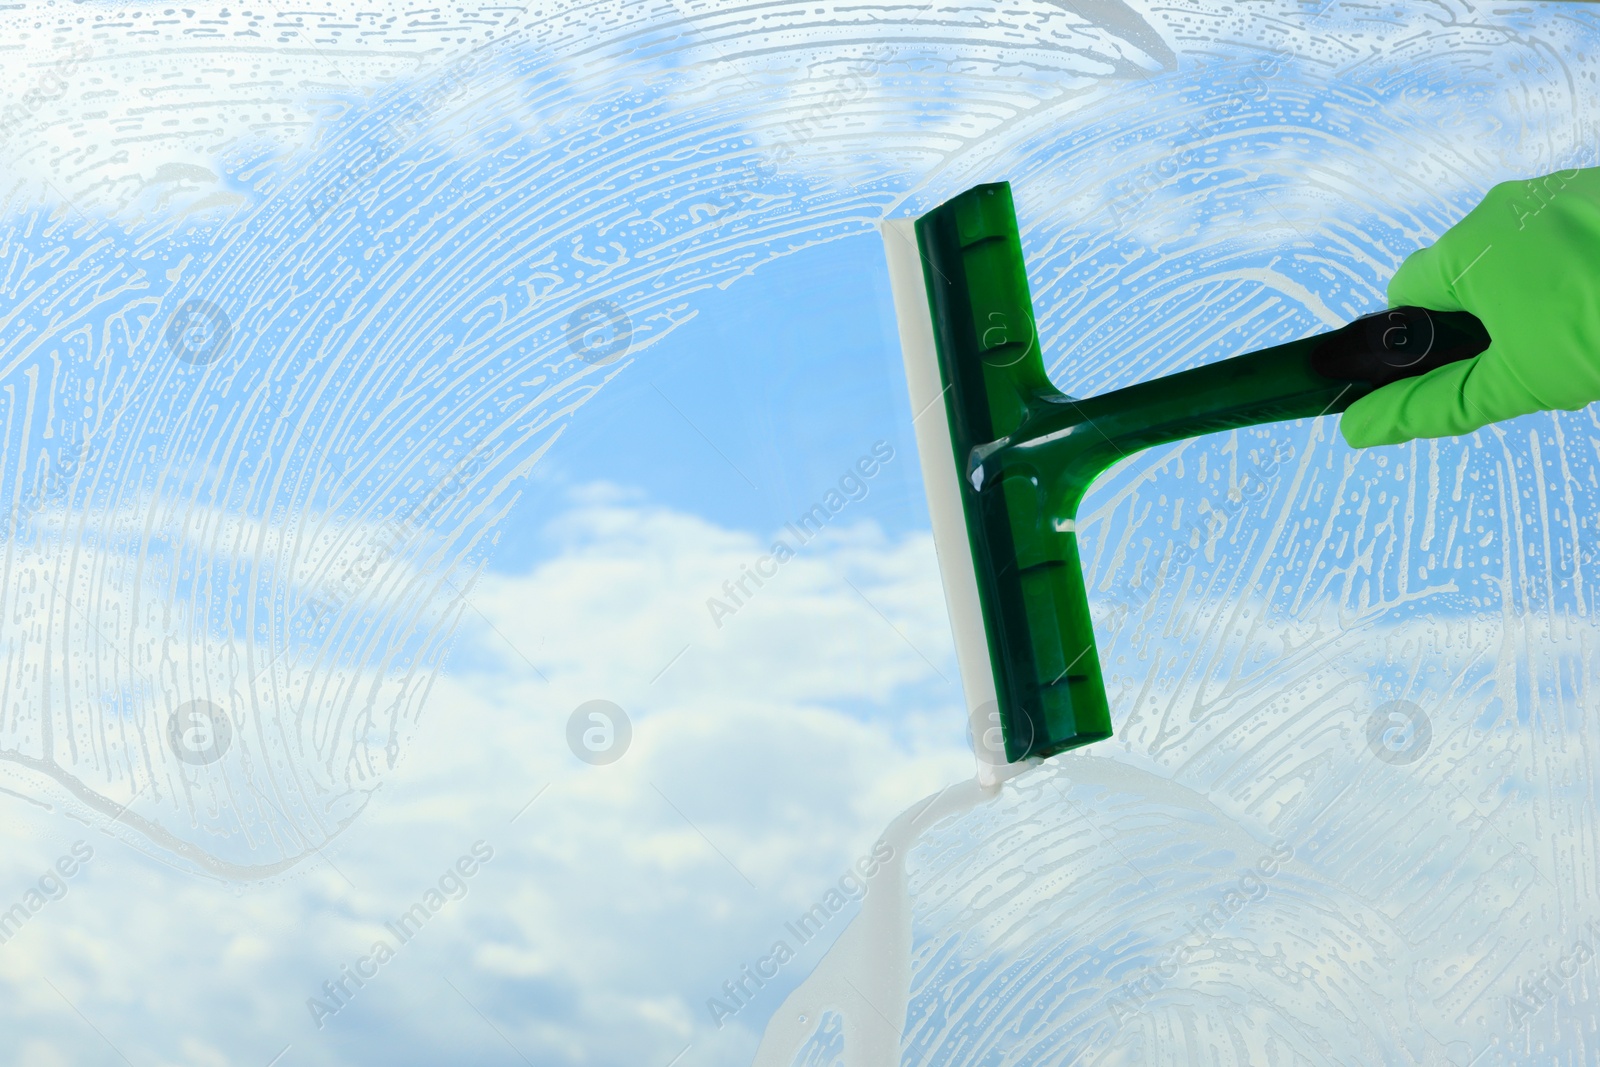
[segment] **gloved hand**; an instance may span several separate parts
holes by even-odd
[[[1476,208],[1429,246],[1410,254],[1390,281],[1387,293],[1390,306],[1415,305],[1442,311],[1467,310],[1480,317],[1493,342],[1482,354],[1381,388],[1351,404],[1339,425],[1349,445],[1361,447],[1466,433],[1493,422],[1540,410],[1581,408],[1600,398],[1600,168],[1587,168],[1495,185]]]

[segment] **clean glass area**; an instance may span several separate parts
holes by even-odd
[[[1096,484],[1077,526],[1116,734],[981,791],[930,524],[879,222],[916,216],[980,182],[1012,183],[1045,364],[1061,389],[1084,396],[1323,331],[1384,307],[1388,277],[1504,181],[1600,163],[1600,9],[1584,3],[1021,0],[1011,3],[582,2],[424,9],[338,2],[311,10],[23,2],[0,17],[0,1062],[255,1067],[462,1063],[664,1067],[1066,1064],[1581,1064],[1595,1060],[1600,636],[1594,622],[1600,439],[1596,409],[1525,416],[1463,436],[1355,451],[1328,417],[1225,432],[1135,454]]]

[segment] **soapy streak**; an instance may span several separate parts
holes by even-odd
[[[1114,195],[1107,200],[1106,208],[1114,227],[1120,227],[1180,174],[1191,172],[1196,164],[1204,160],[1213,143],[1207,139],[1210,129],[1224,119],[1235,118],[1250,104],[1267,98],[1269,91],[1267,80],[1280,72],[1284,65],[1283,57],[1271,54],[1245,66],[1244,96],[1232,91],[1220,102],[1214,102],[1190,125],[1182,147],[1178,152],[1162,157],[1154,167],[1139,171],[1131,189],[1122,180],[1114,185]]]
[[[1288,272],[1262,270],[1203,292],[1200,285],[1171,298],[1156,281],[1165,270],[1205,281],[1229,264],[1206,218],[1189,218],[1180,206],[1163,216],[1158,255],[1116,244],[1095,228],[1074,232],[1050,206],[1079,179],[1057,153],[1071,147],[1080,116],[1063,102],[1109,70],[1143,69],[1123,61],[1087,30],[1060,26],[1082,18],[1057,6],[1028,9],[1040,41],[1018,45],[1018,19],[995,24],[991,8],[944,9],[920,25],[897,21],[893,11],[871,25],[873,38],[913,41],[892,71],[899,84],[874,98],[873,112],[853,134],[839,120],[858,109],[829,111],[794,190],[778,190],[763,205],[747,200],[729,213],[744,229],[719,233],[717,220],[696,214],[683,190],[695,182],[717,187],[721,170],[697,166],[694,154],[723,137],[736,144],[749,125],[767,121],[756,105],[719,97],[721,111],[676,111],[671,124],[655,125],[648,98],[622,102],[617,139],[575,137],[550,157],[539,157],[537,143],[512,144],[533,149],[481,178],[504,193],[471,206],[472,212],[498,212],[487,239],[467,222],[441,226],[437,240],[415,240],[403,227],[438,198],[451,196],[426,167],[409,168],[376,184],[370,215],[352,214],[350,232],[383,239],[348,251],[327,243],[286,252],[278,234],[293,231],[304,203],[292,196],[209,242],[198,263],[174,252],[170,262],[139,268],[139,282],[131,281],[126,258],[93,259],[75,276],[59,264],[88,254],[80,244],[17,255],[12,295],[39,303],[58,283],[114,308],[96,318],[85,300],[49,324],[62,338],[94,338],[55,364],[40,360],[39,422],[60,402],[90,395],[96,408],[135,436],[98,463],[99,485],[131,487],[144,473],[142,456],[175,451],[175,469],[196,469],[261,505],[292,514],[306,510],[307,454],[327,449],[340,436],[360,443],[373,458],[373,480],[360,490],[356,506],[378,516],[389,483],[381,465],[387,449],[409,449],[417,436],[476,434],[486,422],[530,464],[605,376],[581,367],[561,370],[561,345],[541,338],[545,326],[557,331],[576,305],[599,296],[619,299],[657,336],[694,313],[694,293],[703,286],[728,283],[805,244],[863,231],[891,204],[935,199],[959,190],[979,170],[1016,176],[1039,227],[1030,230],[1030,265],[1036,277],[1069,280],[1045,289],[1050,328],[1068,337],[1088,336],[1132,301],[1153,294],[1145,307],[1165,327],[1125,330],[1122,344],[1072,349],[1090,379],[1126,368],[1118,365],[1130,351],[1151,360],[1139,369],[1155,368],[1160,361],[1184,360],[1223,336],[1224,324],[1245,319],[1249,329],[1266,329],[1253,286],[1281,292],[1287,300],[1274,316],[1321,315],[1318,306],[1296,300],[1377,299],[1375,284],[1393,266],[1389,256],[1422,234],[1440,231],[1479,174],[1465,157],[1448,153],[1446,141],[1468,144],[1479,131],[1470,128],[1441,132],[1421,124],[1403,97],[1353,93],[1350,81],[1337,82],[1350,55],[1359,54],[1366,71],[1389,66],[1402,90],[1428,87],[1452,52],[1437,43],[1486,30],[1476,12],[1454,4],[1430,31],[1428,14],[1417,26],[1386,21],[1381,30],[1334,26],[1309,38],[1291,5],[1257,16],[1180,3],[1149,16],[1170,21],[1163,29],[1198,48],[1256,47],[1285,36],[1343,95],[1320,100],[1315,122],[1297,118],[1250,146],[1267,158],[1277,151],[1289,156],[1279,172],[1301,176],[1320,199],[1311,206],[1319,218],[1336,215],[1337,237],[1286,256]],[[1583,417],[1484,434],[1470,448],[1434,445],[1395,450],[1409,474],[1402,482],[1368,456],[1341,472],[1345,456],[1319,441],[1307,445],[1292,485],[1273,500],[1278,518],[1268,528],[1243,531],[1245,538],[1177,594],[1175,605],[1203,598],[1205,610],[1184,612],[1182,632],[1152,628],[1148,639],[1116,631],[1108,650],[1133,665],[1126,669],[1128,719],[1119,723],[1119,743],[1169,776],[1184,776],[1252,818],[1297,827],[1346,851],[1344,864],[1327,860],[1332,876],[1343,875],[1362,892],[1324,887],[1328,907],[1299,921],[1310,934],[1398,930],[1391,954],[1397,969],[1418,979],[1417,988],[1462,990],[1461,1001],[1490,1003],[1504,990],[1489,983],[1471,986],[1482,973],[1529,973],[1507,962],[1502,948],[1508,927],[1533,911],[1494,912],[1486,917],[1452,909],[1484,886],[1474,864],[1497,860],[1493,833],[1472,830],[1464,835],[1440,832],[1454,827],[1426,794],[1405,791],[1407,777],[1335,782],[1350,769],[1328,724],[1338,699],[1326,692],[1295,707],[1268,706],[1266,693],[1316,685],[1317,669],[1295,667],[1285,678],[1276,640],[1305,656],[1309,632],[1327,648],[1348,621],[1352,632],[1343,649],[1379,665],[1390,661],[1412,680],[1440,657],[1396,636],[1366,636],[1354,629],[1414,602],[1419,608],[1439,608],[1424,599],[1442,591],[1458,594],[1457,615],[1431,626],[1431,637],[1450,651],[1503,642],[1492,658],[1496,704],[1474,703],[1481,680],[1463,673],[1461,713],[1519,718],[1516,737],[1532,736],[1543,763],[1535,767],[1525,748],[1494,749],[1485,733],[1454,764],[1421,769],[1468,779],[1476,796],[1504,798],[1493,817],[1515,819],[1519,793],[1559,768],[1570,782],[1588,781],[1574,754],[1586,744],[1585,727],[1568,726],[1586,690],[1581,679],[1596,677],[1591,652],[1560,661],[1551,652],[1592,610],[1584,554],[1575,548],[1594,511],[1591,450]],[[261,374],[260,395],[225,394],[226,405],[161,362],[140,363],[153,347],[135,326],[152,296],[165,300],[166,277],[176,286],[239,294],[239,307],[255,312],[250,335],[270,339],[216,370],[205,389],[230,373]],[[1504,43],[1470,50],[1472,69],[1502,77],[1496,56],[1528,48],[1553,56],[1560,71],[1513,106],[1478,107],[1477,74],[1461,78],[1451,91],[1496,121],[1513,113],[1528,145],[1593,144],[1589,98],[1571,89],[1592,83],[1569,43],[1486,28]],[[338,776],[360,760],[348,748],[322,746],[326,711],[348,695],[332,674],[319,677],[319,689],[276,691],[250,713],[265,729],[282,728],[297,748],[282,771],[276,751],[260,753],[272,785],[296,815],[296,797],[335,802],[349,781]],[[54,763],[80,733],[56,706],[44,708],[40,735],[13,728],[3,743],[16,750],[18,765],[61,778],[75,809],[112,814],[104,791],[122,788],[149,753],[114,749],[107,719],[89,724],[102,734],[91,751],[110,754],[80,757],[86,785]],[[547,95],[582,93],[611,73],[607,57],[647,44],[649,32],[667,24],[627,25],[622,31],[581,20],[533,22],[529,38],[546,34],[549,79],[528,79],[529,114],[539,114]],[[902,954],[856,950],[861,972],[822,967],[850,1014],[846,1032],[876,1031],[869,1038],[879,1063],[898,1061],[899,1041],[881,1028],[877,1012],[901,1026],[905,1013],[896,1014],[893,973],[911,949],[909,904],[897,905],[906,917]],[[446,625],[425,619],[417,602],[395,614],[427,634],[414,662],[388,651],[404,643],[376,626],[359,646],[327,650],[357,654],[377,674],[394,669],[405,680],[394,706],[425,691],[433,663],[428,648],[443,647]],[[773,50],[779,63],[838,49],[868,23],[816,28],[823,46],[801,41],[782,20],[790,16],[768,8],[763,28],[735,29],[726,40],[735,62],[753,62],[744,51]],[[1437,895],[1418,908],[1380,875],[1394,869],[1411,869],[1382,850],[1395,840],[1425,841],[1447,850],[1461,835],[1488,856],[1472,853],[1441,862]],[[229,846],[221,839],[198,836],[192,811],[176,807],[168,824],[131,816],[127,820],[159,850],[192,850],[230,877],[288,867],[297,857],[250,865],[210,855]],[[304,546],[284,544],[276,561],[261,548],[240,588],[250,590],[246,602],[194,599],[200,616],[246,614],[250,632],[275,609],[254,592],[297,572],[295,559],[305,560]],[[1542,821],[1525,835],[1534,847],[1569,848],[1562,869],[1592,860],[1592,821],[1579,804],[1554,803],[1555,818]],[[70,659],[62,677],[118,679],[81,669],[90,647],[70,627],[64,600],[29,599],[16,581],[7,582],[7,611],[33,610],[37,604],[59,613],[41,617],[51,629],[51,647]],[[1026,1029],[1004,1033],[973,1017],[954,1017],[971,1049],[1006,1043],[1048,1057],[1071,1030],[1047,1012],[1039,1013],[1055,1029]],[[502,492],[462,522],[463,533],[435,562],[440,571],[468,558],[511,495]],[[153,663],[157,648],[215,652],[200,636],[181,634],[164,645],[133,622],[112,635],[129,656]],[[1197,661],[1192,673],[1175,679],[1161,665],[1170,650],[1158,637],[1238,658],[1223,671]],[[441,360],[429,348],[435,335],[486,311],[491,323],[464,349]],[[573,203],[592,191],[618,190],[614,201],[584,202],[583,224],[548,212],[520,230],[525,202]],[[1471,930],[1487,961],[1462,970],[1428,923]],[[804,183],[811,178],[874,178],[864,197],[830,199]],[[1130,499],[1127,514],[1096,516],[1082,523],[1133,535],[1151,496]],[[580,284],[575,272],[594,249],[621,243],[625,256],[606,256],[607,271],[598,285]],[[117,569],[104,568],[86,579],[74,574],[60,583],[75,595],[118,591]],[[1346,984],[1360,1019],[1380,991],[1381,976],[1346,974]],[[196,482],[163,485],[157,497],[201,510],[213,501]],[[1030,849],[982,873],[992,881],[1034,879]],[[693,101],[693,91],[710,83],[683,65],[658,83]],[[1132,95],[1130,105],[1166,115],[1188,98],[1184,93]],[[1373,140],[1357,130],[1359,119],[1411,122],[1392,141]],[[516,274],[511,294],[453,287],[463,279]],[[974,998],[1005,1005],[1011,986],[977,975]],[[1326,270],[1334,277],[1301,293],[1290,289],[1296,260],[1305,271]],[[155,570],[159,552],[142,540],[128,556],[141,575]],[[199,551],[175,563],[204,572],[224,551],[217,535],[211,554]],[[1196,166],[1196,189],[1235,182],[1222,168]],[[1333,926],[1341,907],[1358,908],[1365,899],[1378,903],[1361,911],[1360,931]],[[1252,674],[1248,657],[1269,646],[1279,677]],[[17,659],[10,668],[8,689],[32,684],[33,661]],[[943,1048],[937,1021],[923,1023],[914,1048]],[[1067,888],[1031,882],[1035,902],[1061,899]],[[346,809],[324,808],[314,834],[342,824]],[[1385,158],[1409,139],[1421,147],[1408,166]],[[1150,821],[1180,821],[1190,809],[1175,801]],[[1002,63],[1042,73],[1042,78],[996,77]],[[11,372],[23,367],[34,338],[11,348]],[[1061,869],[1078,873],[1104,850],[1088,849]],[[167,512],[150,512],[148,538],[161,541]],[[1299,187],[1286,183],[1284,210],[1304,209]],[[1040,955],[1040,988],[1051,985],[1056,960]],[[1160,874],[1148,854],[1126,840],[1128,856]],[[1440,477],[1424,474],[1422,458],[1445,455]],[[1260,701],[1233,703],[1240,686],[1258,685]],[[72,131],[78,143],[110,143],[91,128]],[[653,266],[671,258],[682,273],[651,278]],[[1410,538],[1418,514],[1438,542]],[[1086,567],[1105,568],[1108,554],[1086,549]],[[630,229],[629,218],[655,228],[651,243]],[[138,129],[152,144],[168,134],[143,121]],[[1361,838],[1352,828],[1369,815],[1373,827],[1386,828]],[[1229,700],[1200,683],[1227,678]],[[516,303],[519,292],[544,303],[535,313]],[[942,123],[936,105],[947,101],[959,120]],[[1166,333],[1189,332],[1182,349],[1165,344]],[[1569,680],[1544,692],[1553,665]],[[930,186],[882,175],[932,175]],[[1372,214],[1347,218],[1342,197]],[[295,305],[292,293],[316,292],[311,307]],[[115,338],[131,337],[132,370]],[[960,54],[972,66],[969,74],[942,58]],[[114,100],[102,104],[113,123],[124,121]],[[632,286],[642,278],[662,285],[650,294]],[[850,1062],[866,1054],[859,1039],[850,1041]],[[918,82],[918,64],[937,68],[936,76]],[[1074,932],[1097,951],[1098,931]],[[1363,807],[1368,795],[1382,795],[1389,806]],[[1556,626],[1550,605],[1572,606]],[[1201,316],[1185,301],[1215,301]],[[12,575],[35,573],[33,561],[17,564]],[[647,169],[661,161],[668,176],[653,179]],[[305,735],[293,732],[296,718],[314,724]],[[265,451],[279,457],[276,464],[254,464]],[[1304,519],[1327,518],[1321,528],[1300,527]],[[1566,897],[1543,915],[1565,915]],[[1302,819],[1311,810],[1325,817],[1310,827]],[[1410,50],[1398,56],[1389,44],[1396,37]],[[1249,242],[1248,227],[1229,231],[1233,238]],[[868,973],[883,977],[884,985],[855,980]],[[963,874],[959,852],[949,860],[954,874]],[[50,792],[24,776],[29,793]],[[782,1015],[774,1020],[774,1032],[789,1033]],[[314,776],[321,765],[338,771],[325,779]],[[21,754],[43,751],[36,768]],[[1552,1021],[1563,1012],[1540,1013],[1535,1022]],[[1243,998],[1257,988],[1242,982],[1236,988]],[[1430,581],[1418,580],[1416,566],[1427,567]],[[161,250],[141,236],[141,251]],[[182,594],[174,583],[164,592],[178,600]],[[1024,821],[1051,810],[1042,803]],[[100,361],[117,371],[96,375]],[[1407,86],[1406,70],[1423,72]],[[1214,830],[1196,826],[1208,843]],[[921,932],[931,944],[943,933]]]
[[[80,40],[72,43],[68,55],[49,65],[30,89],[15,103],[8,106],[0,114],[0,145],[8,140],[19,127],[34,118],[47,102],[60,98],[69,90],[67,81],[76,71],[82,62],[94,57],[94,48],[88,43]]]
[[[0,520],[0,540],[7,539],[26,526],[41,509],[62,500],[67,491],[70,479],[81,472],[85,460],[89,457],[90,442],[86,439],[74,447],[69,444],[59,464],[47,462],[45,473],[37,489],[26,495],[21,503],[7,512]]]
[[[1240,480],[1238,492],[1228,494],[1223,504],[1209,505],[1204,523],[1194,518],[1188,519],[1172,542],[1171,550],[1158,565],[1158,571],[1151,581],[1143,581],[1140,573],[1133,574],[1120,588],[1123,594],[1117,610],[1123,613],[1136,609],[1173,576],[1201,549],[1212,539],[1219,536],[1229,520],[1237,516],[1248,501],[1261,497],[1269,491],[1280,464],[1295,455],[1294,446],[1287,442],[1274,442],[1269,462],[1263,464],[1252,461],[1250,468]]]
[[[1269,891],[1268,883],[1293,856],[1294,848],[1281,841],[1268,856],[1258,861],[1255,870],[1247,868],[1228,889],[1194,920],[1190,922],[1184,939],[1176,943],[1141,975],[1124,983],[1106,1002],[1107,1011],[1112,1015],[1114,1027],[1120,1027],[1125,1017],[1134,1018],[1149,1001],[1189,963],[1192,957],[1212,939],[1221,935],[1223,928],[1249,904],[1263,900]]]
[[[1283,934],[1270,947],[1240,946],[1205,975],[1245,1009],[1218,1016],[1213,993],[1186,988],[1144,1003],[1149,1025],[1121,1027],[1116,1062],[1181,1062],[1192,1049],[1312,1049],[1341,1064],[1418,1055],[1502,1016],[1510,975],[1530,974],[1528,928],[1569,933],[1588,890],[1572,884],[1570,854],[1592,854],[1591,779],[1582,681],[1596,675],[1583,538],[1592,533],[1594,457],[1595,416],[1356,456],[1331,438],[1331,419],[1293,429],[1293,466],[1260,483],[1262,521],[1217,539],[1215,559],[1186,573],[1155,619],[1114,619],[1103,650],[1121,744],[1092,761],[1190,783],[1240,821],[1295,843],[1296,875],[1251,917]],[[1525,25],[1482,53],[1508,91],[1412,105],[1451,63],[1453,32],[1427,19],[1379,29],[1330,14],[1313,35],[1291,10],[1264,10],[1259,22],[1188,3],[1174,10],[1185,37],[1213,54],[1275,40],[1326,84],[1293,85],[1286,113],[1215,136],[1217,161],[1169,144],[1175,116],[1194,108],[1193,61],[1175,83],[1094,116],[1149,160],[1188,158],[1184,185],[1134,220],[1148,231],[1123,240],[1061,216],[1075,182],[1060,180],[1032,197],[1019,182],[1019,214],[1044,221],[1025,238],[1043,333],[1059,336],[1076,393],[1105,378],[1147,377],[1204,351],[1213,357],[1284,340],[1372,308],[1403,252],[1443,230],[1488,186],[1481,166],[1451,149],[1464,131],[1428,122],[1435,115],[1527,116],[1554,145],[1592,145],[1592,90],[1569,88],[1592,74],[1592,30],[1551,43]],[[926,983],[910,1016],[888,997],[864,1006],[831,971],[828,1005],[857,1027],[909,1025],[903,1041],[865,1048],[846,1037],[847,1065],[980,1060],[985,1054],[1074,1062],[1092,1042],[1078,1019],[1106,1020],[1093,978],[1194,893],[1124,900],[1129,864],[1163,884],[1218,838],[1214,812],[1150,786],[1149,803],[1127,801],[1131,822],[1087,804],[1108,838],[1067,849],[1062,830],[1040,831],[1060,801],[1045,795],[1017,805],[1010,820],[974,814],[925,853],[938,872],[918,895],[918,980]],[[1216,440],[1172,448],[1175,469],[1078,518],[1091,589],[1126,582],[1125,544],[1171,519],[1171,499],[1213,482],[1211,465],[1263,438],[1241,430],[1220,451]],[[1359,725],[1380,700],[1424,691],[1440,738],[1423,764],[1396,769],[1371,758]],[[1594,1006],[1576,999],[1572,1011],[1536,1013],[1528,1051],[1564,1032],[1575,1062],[1587,1047]],[[1271,210],[1308,238],[1301,246],[1248,219],[1239,191],[1255,169],[1278,179]],[[773,1019],[761,1062],[784,1064],[807,1047],[788,1004]],[[1559,57],[1534,80],[1550,102],[1523,108],[1525,85],[1506,70],[1542,50]],[[928,898],[964,881],[996,904],[940,913]],[[1344,1046],[1318,1033],[1350,1034],[1349,1019],[1385,1019]],[[1038,912],[1036,936],[994,943]],[[998,856],[977,844],[1009,835],[1016,850]],[[1101,133],[1073,128],[1070,159]],[[1451,8],[1477,32],[1500,33],[1463,8]],[[1374,67],[1393,80],[1384,94],[1368,91]],[[1049,917],[1070,918],[1072,934],[1050,937]],[[1522,839],[1540,851],[1539,867],[1512,849]],[[1582,951],[1574,947],[1551,971],[1566,976]],[[1107,871],[1105,883],[1076,890],[1089,871]],[[1006,786],[1021,793],[1050,763]],[[1577,777],[1545,790],[1555,766]],[[1427,1023],[1386,1015],[1399,1002]],[[1037,176],[1063,162],[1041,152]],[[1541,153],[1522,137],[1516,160]],[[1286,967],[1317,978],[1287,984]],[[1470,957],[1453,934],[1471,930]],[[1485,132],[1489,153],[1509,139]]]
[[[720,1031],[726,1022],[754,1000],[767,981],[776,978],[782,966],[794,959],[798,950],[819,935],[832,917],[844,909],[848,901],[859,901],[865,898],[881,865],[894,859],[894,847],[881,839],[869,854],[858,859],[852,869],[838,879],[837,888],[831,888],[809,909],[795,919],[784,924],[785,932],[794,939],[794,947],[784,938],[776,939],[768,953],[751,965],[742,966],[738,975],[722,984],[725,1000],[714,997],[706,999],[706,1007],[711,1019]]]
[[[1510,1026],[1520,1026],[1565,992],[1569,992],[1573,981],[1581,971],[1595,956],[1592,944],[1596,938],[1597,924],[1592,920],[1584,924],[1569,953],[1564,954],[1554,963],[1537,972],[1520,978],[1513,992],[1504,997]]]

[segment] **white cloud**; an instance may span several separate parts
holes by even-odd
[[[479,1009],[534,1062],[665,1062],[693,1041],[698,1063],[745,1063],[783,988],[771,988],[718,1033],[703,1002],[784,934],[783,923],[813,903],[905,805],[972,770],[954,692],[922,657],[953,674],[936,571],[927,537],[890,538],[863,522],[817,537],[718,631],[703,599],[770,541],[593,486],[550,525],[556,552],[524,575],[483,577],[457,641],[457,667],[433,685],[415,744],[355,824],[321,855],[271,883],[231,889],[154,861],[104,834],[15,801],[0,892],[34,877],[77,835],[91,842],[96,855],[67,892],[0,951],[0,1027],[29,1045],[32,1060],[86,1062],[105,1049],[45,979],[135,1062],[262,1064],[289,1043],[294,1063],[437,1062],[507,1054]],[[319,1031],[305,1002],[356,962],[460,855],[481,838],[495,857]],[[633,717],[633,745],[618,763],[592,768],[566,748],[566,717],[579,702],[598,697],[617,701]],[[907,735],[899,695],[926,709],[927,735]],[[782,978],[797,982],[819,950],[815,942]],[[692,650],[651,683],[685,642]]]

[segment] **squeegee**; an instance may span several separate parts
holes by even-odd
[[[1014,765],[1111,737],[1112,726],[1075,534],[1077,507],[1096,478],[1116,462],[1145,448],[1239,427],[1335,414],[1378,387],[1476,355],[1490,344],[1484,326],[1471,314],[1400,306],[1357,319],[1336,330],[1237,356],[1087,398],[1069,397],[1053,386],[1043,367],[1010,185],[978,185],[917,219],[886,220],[883,231],[922,468],[980,779],[992,784]]]

